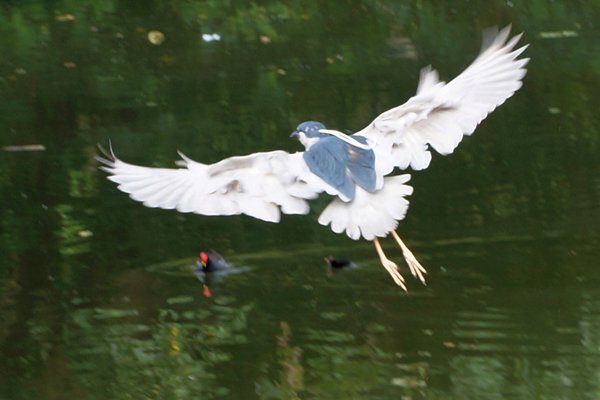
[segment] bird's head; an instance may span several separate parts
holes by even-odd
[[[321,131],[326,129],[326,127],[323,123],[316,121],[305,121],[298,125],[295,131],[291,133],[290,137],[298,139],[307,149],[318,139],[326,136],[327,134]]]
[[[201,263],[203,268],[206,268],[209,260],[208,255],[204,252],[203,251],[199,253],[199,257],[200,263]]]

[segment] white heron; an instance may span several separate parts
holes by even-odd
[[[335,233],[345,232],[351,239],[372,241],[382,264],[398,286],[406,290],[405,282],[396,264],[386,256],[378,239],[391,234],[400,247],[412,274],[424,283],[426,271],[394,230],[405,216],[409,203],[406,198],[414,191],[408,184],[410,174],[394,175],[397,170],[420,170],[429,166],[432,149],[443,156],[452,153],[465,135],[471,135],[479,123],[521,87],[529,58],[518,58],[528,45],[515,49],[521,35],[510,37],[510,26],[500,30],[492,29],[485,32],[481,53],[462,73],[448,83],[439,80],[437,71],[429,67],[422,69],[416,95],[403,104],[380,114],[365,128],[351,135],[327,128],[323,123],[312,121],[302,122],[291,135],[299,140],[305,148],[304,152],[289,153],[281,150],[230,157],[213,164],[204,164],[192,160],[182,154],[178,169],[156,168],[132,165],[117,158],[111,148],[106,158],[98,157],[110,180],[118,184],[118,188],[146,206],[206,215],[229,215],[244,214],[269,222],[279,222],[282,214],[308,214],[309,202],[323,192],[335,197],[317,219],[320,224],[329,225]]]

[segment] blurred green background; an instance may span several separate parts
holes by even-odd
[[[0,399],[188,399],[193,397],[244,399],[596,399],[600,397],[600,117],[597,100],[600,89],[600,3],[596,1],[269,1],[4,1],[0,9]],[[197,161],[212,162],[228,156],[276,149],[301,150],[288,136],[300,121],[315,119],[346,132],[359,130],[381,112],[403,102],[414,93],[420,68],[431,63],[448,81],[476,57],[484,27],[509,25],[523,34],[531,60],[523,88],[491,115],[451,157],[436,156],[428,170],[413,174],[411,208],[398,230],[429,271],[428,287],[411,280],[408,294],[398,290],[380,265],[370,244],[335,234],[315,221],[327,199],[316,201],[310,216],[286,216],[276,225],[244,217],[207,217],[146,208],[119,192],[96,167],[96,144],[111,141],[118,155],[128,162],[171,167],[178,149]],[[213,248],[246,271],[212,282],[213,297],[206,298],[192,268],[197,251]],[[323,258],[327,254],[354,260],[360,268],[327,277]],[[383,242],[390,254],[402,261],[392,242]],[[41,145],[24,152],[22,145]]]

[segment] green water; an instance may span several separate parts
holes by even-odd
[[[310,2],[175,1],[125,2],[107,0],[3,2],[0,8],[0,146],[41,144],[46,151],[0,151],[0,399],[600,399],[600,117],[597,98],[600,91],[600,4],[596,1],[422,1],[332,1]],[[397,288],[377,261],[371,243],[351,241],[315,223],[326,198],[316,201],[310,216],[286,216],[277,226],[245,217],[205,217],[145,208],[117,190],[96,167],[96,144],[111,141],[118,155],[129,162],[172,167],[177,148],[198,161],[213,162],[230,155],[277,149],[299,151],[299,144],[287,138],[298,122],[312,118],[342,130],[359,130],[380,112],[403,102],[414,93],[420,68],[431,63],[449,80],[476,56],[483,27],[512,23],[531,46],[526,53],[532,60],[522,89],[489,117],[452,157],[436,157],[428,169],[414,174],[410,211],[398,230],[429,272],[427,287],[410,279],[408,295]],[[216,249],[243,271],[211,282],[212,297],[206,297],[191,267],[199,250]],[[360,268],[328,276],[322,258],[329,254],[354,260]],[[398,261],[403,258],[388,239],[383,244]],[[222,39],[206,43],[201,34],[218,33]]]

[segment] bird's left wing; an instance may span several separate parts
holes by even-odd
[[[110,174],[108,179],[118,184],[120,190],[129,194],[132,199],[142,202],[147,207],[174,209],[184,212],[208,215],[230,215],[245,214],[265,221],[276,222],[280,221],[280,212],[287,214],[307,214],[310,209],[306,200],[317,198],[319,192],[326,190],[317,178],[311,174],[302,158],[302,152],[290,154],[284,151],[275,151],[232,157],[210,165],[195,162],[180,153],[182,159],[176,163],[183,167],[178,169],[145,167],[130,164],[122,161],[116,157],[111,149],[106,158],[96,157],[104,165],[100,168]]]
[[[410,167],[417,170],[427,168],[431,159],[430,146],[443,156],[452,153],[464,136],[472,134],[478,124],[492,111],[510,97],[521,87],[528,58],[518,58],[527,46],[513,50],[522,35],[509,38],[510,26],[498,32],[495,28],[484,32],[484,38],[481,52],[471,65],[449,83],[439,81],[437,72],[428,67],[422,70],[417,93],[404,104],[382,113],[368,126],[355,134],[367,138],[378,159],[377,169],[387,175],[396,167],[403,169]]]

